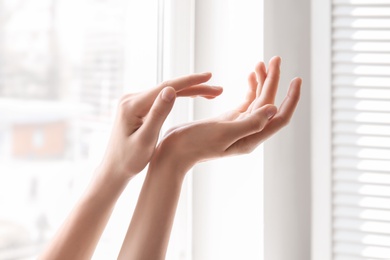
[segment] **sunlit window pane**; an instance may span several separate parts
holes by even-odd
[[[103,151],[110,128],[116,101],[123,91],[125,1],[119,0],[110,1],[44,0],[0,0],[0,259],[30,259],[39,252],[60,225],[88,181],[100,155]]]

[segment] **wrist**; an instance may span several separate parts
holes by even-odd
[[[171,178],[176,178],[180,180],[184,179],[186,173],[195,165],[190,160],[186,160],[185,156],[178,156],[179,153],[175,153],[175,149],[172,149],[172,147],[166,147],[160,144],[156,149],[151,161],[149,165],[149,169],[159,168],[159,172],[164,172],[165,174],[169,174]]]
[[[114,168],[108,167],[103,164],[97,168],[95,172],[92,180],[89,187],[89,194],[93,197],[104,197],[108,198],[115,197],[119,197],[120,195],[127,185],[131,178],[126,178],[122,175],[117,173]]]
[[[118,184],[123,182],[126,183],[132,179],[137,173],[138,172],[135,172],[131,171],[130,167],[126,165],[121,161],[117,159],[115,159],[109,156],[105,156],[100,164],[96,170],[96,175],[102,175],[111,180],[111,182],[118,182]]]

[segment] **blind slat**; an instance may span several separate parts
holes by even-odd
[[[373,89],[366,88],[362,88],[342,86],[336,86],[338,87],[334,89],[333,94],[334,97],[341,97],[365,99],[379,99],[381,100],[386,99],[386,100],[390,98],[390,89],[379,89],[371,88]]]
[[[388,186],[381,185],[363,184],[344,182],[338,181],[334,184],[333,191],[336,192],[352,194],[366,195],[371,196],[390,197],[390,189],[388,189]],[[357,215],[356,218],[358,217]]]
[[[333,85],[338,85],[342,86],[347,85],[352,85],[358,87],[370,87],[370,88],[374,87],[389,88],[390,91],[390,74],[388,77],[384,77],[354,76],[349,76],[339,75],[335,74],[333,78]]]
[[[344,158],[334,157],[333,168],[336,169],[352,169],[364,171],[369,171],[386,172],[390,172],[390,162],[386,160],[378,160],[356,159]]]
[[[377,53],[378,52],[389,53],[390,51],[390,47],[387,42],[375,41],[356,41],[348,39],[343,39],[345,40],[335,40],[333,45],[332,50],[336,51],[355,52]]]
[[[376,197],[365,196],[361,196],[348,194],[340,194],[334,193],[333,198],[333,204],[335,205],[354,206],[363,208],[384,209],[390,209],[390,199],[388,198]]]
[[[365,183],[369,183],[373,184],[374,183],[382,185],[389,185],[390,183],[390,173],[382,173],[365,171],[343,170],[335,170],[334,173],[333,179],[336,181],[345,181],[354,182]]]
[[[368,30],[348,29],[335,29],[333,32],[333,39],[337,40],[341,39],[346,40],[358,40],[369,41],[374,40],[372,41],[378,40],[376,41],[390,40],[390,32],[387,30]]]
[[[337,157],[354,157],[357,159],[375,159],[390,160],[390,147],[389,149],[367,148],[362,148],[354,146],[339,146],[335,145],[333,149],[333,155]]]
[[[336,242],[334,246],[334,252],[337,253],[349,254],[357,256],[369,257],[373,257],[379,259],[390,259],[390,248],[386,247],[370,246],[361,245],[349,243],[340,243]]]
[[[356,28],[363,29],[361,28],[369,29],[373,29],[390,28],[390,19],[384,19],[386,18],[381,19],[363,18],[358,18],[340,17],[336,17],[333,21],[333,27],[336,28]]]
[[[390,222],[390,210],[384,210],[368,209],[364,209],[353,207],[348,207],[338,206],[334,208],[333,215],[335,217],[353,218],[357,218],[360,220],[376,220]]]
[[[335,218],[334,223],[334,228],[337,228],[358,231],[379,234],[383,234],[390,235],[390,223],[386,222],[376,221],[366,221],[358,220],[347,218],[343,218],[339,217],[341,218]]]
[[[333,133],[345,133],[356,134],[369,135],[373,135],[390,136],[390,125],[380,125],[368,124],[354,123],[341,121],[341,122],[334,121],[333,124]]]
[[[355,5],[371,5],[371,6],[389,4],[390,6],[390,0],[333,0],[333,4],[335,5],[340,4],[347,4],[352,6]]]
[[[333,120],[336,121],[347,121],[361,123],[375,123],[390,124],[390,113],[378,113],[370,112],[348,111],[344,111],[340,109],[334,111]]]
[[[360,17],[389,17],[390,15],[390,7],[385,5],[383,6],[378,7],[374,6],[369,6],[369,4],[366,5],[368,6],[361,7],[363,6],[342,5],[335,5],[333,9],[333,16],[335,17],[339,16]]]
[[[333,109],[338,110],[347,110],[354,111],[352,110],[360,111],[365,112],[363,111],[369,112],[367,111],[380,112],[390,112],[390,102],[377,100],[376,101],[370,100],[361,100],[342,98],[335,98],[333,102]]]
[[[339,230],[334,232],[334,240],[336,241],[345,242],[360,243],[364,245],[369,245],[386,246],[390,246],[390,236],[373,234],[368,233],[364,232],[357,232],[341,230]]]
[[[365,258],[353,256],[345,255],[340,255],[336,253],[334,255],[334,260],[380,260],[382,259],[374,258]]]
[[[361,65],[339,64],[334,64],[333,67],[333,72],[335,75],[342,74],[357,75],[361,76],[365,75],[370,76],[380,76],[389,75],[390,71],[390,66],[373,66]],[[349,45],[346,42],[345,47],[346,48],[354,48],[353,44]],[[390,45],[386,43],[386,48],[390,49]]]
[[[350,52],[341,51],[339,52],[337,51],[333,53],[333,55],[332,59],[334,64],[346,63],[355,64],[370,64],[377,65],[381,64],[390,65],[390,54],[378,53],[353,53],[351,49]]]

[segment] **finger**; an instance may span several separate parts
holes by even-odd
[[[177,96],[179,97],[198,96],[202,96],[208,98],[213,98],[220,95],[223,91],[223,88],[218,86],[198,85],[194,86],[192,86],[184,89],[177,92]]]
[[[175,90],[171,87],[165,87],[160,93],[153,104],[148,114],[145,119],[144,123],[141,127],[139,133],[139,137],[141,142],[146,143],[154,142],[154,144],[156,143],[159,135],[160,130],[165,120],[172,109],[176,96]]]
[[[279,109],[277,113],[268,123],[264,129],[260,132],[253,135],[248,136],[238,141],[230,147],[232,153],[236,152],[244,147],[250,151],[257,147],[261,143],[273,135],[289,123],[293,115],[299,100],[300,96],[300,90],[302,82],[301,78],[295,78],[291,83],[287,95]]]
[[[243,112],[247,111],[249,107],[255,99],[256,97],[256,92],[257,84],[256,76],[255,72],[253,72],[249,75],[248,80],[248,82],[249,88],[247,92],[245,100],[237,109],[239,112]]]
[[[232,140],[231,144],[243,138],[253,134],[261,132],[266,125],[270,120],[277,112],[277,108],[272,105],[267,105],[261,108],[260,108],[241,120],[237,120],[226,123],[226,129],[223,135]]]
[[[275,56],[277,57],[272,58],[269,63],[269,70],[267,74],[266,73],[266,78],[262,87],[260,95],[257,100],[253,103],[252,109],[256,110],[256,109],[265,105],[266,104],[273,104],[275,100],[276,95],[279,83],[280,75],[280,65],[281,61],[280,57]]]
[[[202,97],[208,99],[213,99],[217,97],[218,96],[210,96],[202,95],[199,97]]]
[[[156,88],[160,90],[165,87],[169,86],[175,89],[176,92],[180,92],[179,91],[189,87],[198,85],[208,81],[212,76],[211,72],[207,72],[205,73],[193,74],[176,78],[171,80],[166,81],[160,84],[160,85]]]
[[[281,121],[280,123],[282,126],[287,125],[292,117],[298,103],[300,96],[300,91],[302,83],[302,79],[300,78],[296,78],[291,81],[286,98],[285,98],[280,107],[279,112],[276,119]]]
[[[267,76],[266,69],[264,62],[259,62],[255,69],[257,84],[256,98],[260,96],[262,92],[262,88],[263,88],[266,77]]]
[[[137,94],[138,96],[137,100],[135,100],[136,105],[135,103],[134,108],[138,111],[134,111],[141,116],[146,115],[153,103],[156,98],[159,94],[164,88],[169,86],[173,88],[177,92],[178,92],[188,87],[194,86],[198,85],[207,81],[211,78],[212,74],[208,72],[207,73],[193,74],[176,78],[176,79],[169,80],[162,83],[158,86],[150,90]]]

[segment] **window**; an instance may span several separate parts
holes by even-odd
[[[335,259],[346,259],[354,257],[386,259],[390,258],[390,181],[389,177],[390,169],[390,65],[390,1],[333,1],[333,59],[333,81],[333,117],[332,135],[333,145],[332,153],[333,157],[333,251]]]
[[[102,136],[106,139],[115,102],[120,96],[123,90],[124,50],[123,35],[124,37],[125,1],[65,1],[55,0],[25,1],[10,1],[2,0],[0,4],[0,96],[0,138],[1,142],[0,185],[0,226],[0,259],[28,259],[36,255],[57,229],[71,208],[97,163],[93,152],[97,146],[104,146],[96,136]]]
[[[317,87],[326,90],[315,90],[316,94],[324,94],[325,99],[321,101],[314,96],[313,107],[324,122],[320,123],[322,131],[318,126],[314,126],[313,142],[320,142],[315,149],[314,164],[314,225],[314,247],[316,259],[323,259],[323,252],[330,259],[390,259],[389,209],[390,195],[389,177],[390,131],[390,98],[389,94],[390,78],[390,35],[390,1],[340,0],[332,0],[323,9],[322,18],[315,18],[314,30],[324,30],[318,41],[314,40],[313,60],[315,64],[314,69],[323,68],[321,76],[313,70],[314,82],[319,83]],[[325,55],[329,54],[329,58],[321,61],[329,65],[319,65],[319,60],[323,55],[318,53],[321,47]],[[319,140],[321,132],[328,145]],[[315,9],[323,4],[314,3]],[[315,204],[322,203],[323,210]],[[321,112],[319,106],[326,110]],[[324,162],[319,162],[321,156]],[[316,167],[326,167],[320,170]],[[329,18],[325,17],[328,12]]]
[[[154,86],[156,82],[175,75],[158,73],[158,62],[162,62],[163,48],[158,49],[164,39],[162,24],[163,12],[169,10],[158,1],[140,3],[122,0],[39,0],[35,1],[19,0],[0,0],[0,259],[33,259],[57,229],[87,184],[104,151],[117,101],[124,91],[134,92]],[[143,175],[139,175],[129,186],[121,198],[110,222],[97,249],[94,259],[114,259],[121,245],[142,183]],[[186,200],[182,199],[173,234],[178,243],[176,247],[170,247],[168,254],[174,259],[186,249],[186,220]],[[184,70],[176,73],[190,73]],[[166,53],[165,62],[170,57]],[[169,22],[170,16],[164,16]],[[185,107],[187,102],[180,105]]]
[[[1,162],[0,177],[0,206],[0,218],[7,233],[0,251],[0,260],[15,257],[27,259],[35,255],[61,222],[88,181],[101,155],[98,151],[103,151],[106,139],[115,101],[123,91],[138,91],[153,85],[158,81],[194,71],[210,71],[214,73],[212,83],[224,85],[224,96],[212,101],[196,100],[190,103],[180,100],[168,121],[174,124],[193,118],[198,119],[218,114],[235,105],[238,97],[244,98],[247,75],[259,60],[276,55],[283,56],[283,73],[277,104],[284,96],[290,79],[298,75],[308,80],[308,23],[300,18],[308,14],[308,0],[297,3],[283,0],[251,0],[245,1],[199,0],[130,1],[120,0],[38,0],[33,5],[26,0],[0,0],[0,16],[13,20],[21,10],[30,13],[40,25],[29,24],[38,36],[37,50],[30,50],[30,30],[14,33],[26,49],[12,51],[3,49],[18,47],[9,32],[13,30],[0,27],[0,52],[5,55],[15,55],[16,59],[0,59],[0,89],[3,98],[0,122],[12,122],[16,118],[2,111],[34,112],[38,114],[31,123],[39,122],[39,129],[50,116],[40,116],[50,112],[59,113],[65,122],[59,125],[47,125],[47,131],[15,128],[12,123],[2,124],[0,130],[0,153],[5,162]],[[251,155],[204,163],[194,169],[194,175],[188,175],[176,217],[167,259],[305,259],[309,253],[308,162],[308,99],[302,98],[299,110],[289,128]],[[95,259],[110,259],[115,258],[134,208],[142,180],[142,175],[132,182],[121,198],[96,252]],[[22,132],[34,147],[42,147],[53,130],[55,137],[63,136],[62,142],[51,148],[54,154],[36,154],[24,147],[23,156],[17,159],[11,151],[13,131]],[[9,61],[30,61],[24,58],[26,54],[34,56],[25,75]],[[298,143],[301,152],[295,152]],[[17,219],[26,215],[35,217]],[[14,240],[10,234],[18,234]],[[294,38],[290,32],[300,36]]]

